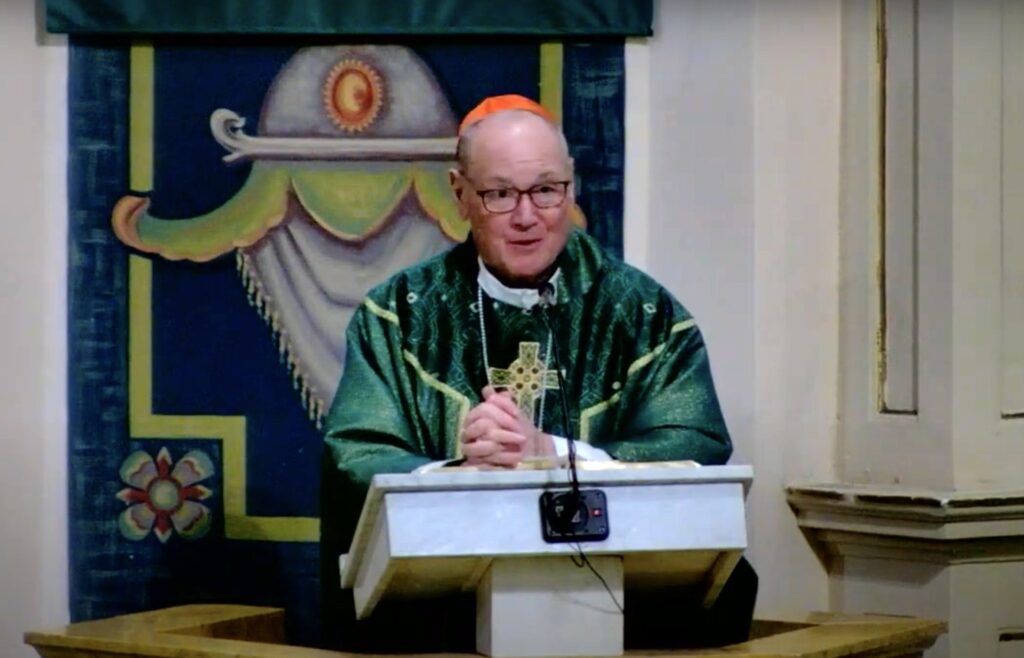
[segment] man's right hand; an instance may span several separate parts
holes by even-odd
[[[530,423],[523,423],[513,402],[507,393],[496,393],[492,387],[486,387],[483,392],[484,401],[472,408],[464,420],[460,434],[461,449],[467,465],[489,468],[514,468],[522,460],[527,443],[533,438],[524,433],[531,430],[536,431]]]

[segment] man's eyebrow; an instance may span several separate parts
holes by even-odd
[[[560,182],[567,179],[567,175],[563,173],[554,171],[541,173],[535,180],[535,184],[541,183]]]
[[[489,187],[515,187],[512,181],[503,177],[493,177],[491,178],[485,179],[485,181]]]
[[[533,187],[537,185],[554,182],[561,182],[570,177],[562,172],[551,170],[547,170],[537,175],[533,180],[528,187]],[[482,186],[489,188],[512,188],[516,187],[514,181],[501,176],[495,176],[481,181]]]

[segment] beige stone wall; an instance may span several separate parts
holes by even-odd
[[[4,372],[0,382],[0,481],[5,489],[0,501],[0,652],[4,656],[31,656],[36,654],[20,642],[26,628],[63,623],[67,617],[67,577],[65,429],[66,353],[65,306],[66,251],[65,172],[65,91],[66,49],[58,39],[40,45],[36,29],[36,8],[31,0],[0,2],[0,80],[4,91],[0,112],[0,303],[4,319],[0,326],[0,363]]]
[[[928,653],[929,658],[1018,655],[1021,643],[997,642],[1002,631],[1024,628],[1024,550],[1024,508],[1016,503],[1024,493],[1024,249],[1024,131],[1021,120],[1024,109],[1024,6],[1015,0],[859,0],[844,3],[841,315],[839,482],[856,484],[851,506],[816,520],[807,508],[803,522],[817,531],[838,555],[831,566],[833,605],[840,610],[941,616],[949,621],[950,634]],[[903,500],[904,509],[871,510],[870,493]],[[877,8],[886,7],[884,49],[879,49]],[[927,509],[914,501],[935,501]]]
[[[708,343],[716,383],[736,446],[733,462],[753,464],[756,479],[748,501],[751,559],[761,575],[760,611],[825,609],[828,604],[828,575],[805,540],[785,502],[783,488],[790,480],[833,480],[837,426],[840,71],[840,3],[816,1],[713,2],[672,0],[657,3],[656,35],[639,54],[626,52],[649,67],[649,79],[639,82],[631,70],[626,80],[647,92],[628,95],[627,126],[643,126],[630,134],[630,148],[646,156],[627,160],[626,256],[667,285],[695,315]]]

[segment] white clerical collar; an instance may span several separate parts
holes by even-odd
[[[478,276],[478,286],[491,298],[516,307],[527,309],[531,309],[540,302],[540,292],[535,288],[509,288],[493,275],[478,256],[479,271]],[[560,275],[560,267],[552,275],[548,281],[554,291],[554,303],[557,303],[558,280]]]

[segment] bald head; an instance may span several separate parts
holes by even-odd
[[[494,113],[468,126],[460,136],[457,146],[456,155],[459,168],[462,172],[469,172],[474,159],[479,159],[481,151],[488,151],[493,143],[509,140],[527,139],[541,148],[548,149],[553,148],[555,152],[567,165],[571,172],[572,164],[565,135],[558,126],[545,118],[527,110],[513,109]]]

